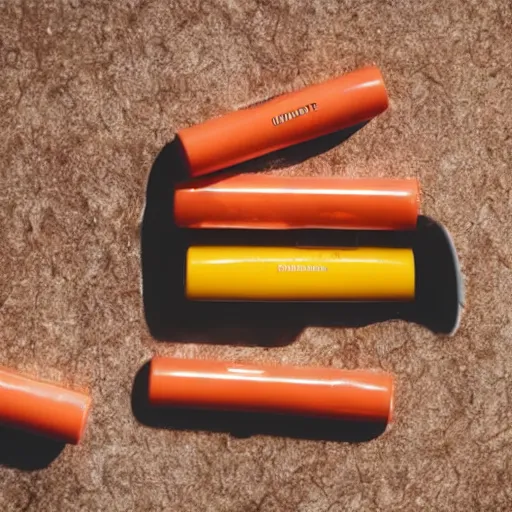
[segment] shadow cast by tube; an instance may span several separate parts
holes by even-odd
[[[5,427],[0,427],[0,465],[30,471],[42,469],[48,467],[60,454],[66,445],[60,442],[31,434],[26,432]]]
[[[300,439],[323,440],[354,443],[369,441],[381,435],[386,430],[386,424],[378,423],[332,420],[328,419],[272,414],[201,410],[193,409],[152,407],[148,402],[148,383],[149,365],[147,362],[139,371],[133,383],[132,396],[132,411],[136,419],[142,424],[155,428],[162,428],[178,430],[193,431],[223,432],[239,438],[245,438],[255,435],[281,436]]]
[[[249,311],[243,304],[226,308],[222,305],[189,304],[183,297],[184,252],[192,233],[176,227],[173,218],[174,186],[188,177],[180,141],[175,139],[165,146],[155,160],[149,175],[141,233],[141,258],[144,308],[147,325],[152,335],[158,340],[181,339],[196,342],[276,346],[291,343],[304,327],[291,322],[276,308],[275,312],[265,305],[254,305]],[[322,137],[274,152],[238,165],[214,175],[212,179],[220,179],[228,173],[256,171],[270,167],[281,168],[301,162],[315,155],[323,153],[347,140],[364,126],[365,122]],[[290,237],[291,233],[281,234],[267,232],[267,238],[252,232],[250,237],[254,240],[274,239],[276,244]],[[215,233],[204,233],[205,239],[226,240],[237,233],[227,230],[223,232],[216,230]],[[263,319],[248,329],[245,320],[248,314]],[[189,328],[199,326],[199,330]]]
[[[306,326],[358,327],[391,320],[404,320],[418,323],[437,333],[452,334],[458,326],[463,299],[462,281],[456,253],[449,235],[444,227],[430,218],[420,216],[416,230],[410,232],[378,231],[294,230],[273,231],[243,230],[190,230],[176,228],[173,219],[173,200],[175,184],[186,176],[178,144],[174,142],[164,148],[155,161],[148,180],[146,205],[141,232],[141,243],[144,309],[148,327],[154,338],[164,341],[178,340],[182,342],[269,346],[285,345],[293,342]],[[278,303],[274,302],[191,302],[184,298],[185,258],[187,248],[193,244],[217,245],[358,246],[413,247],[416,271],[416,296],[413,302],[381,302],[377,303],[327,302]],[[334,140],[346,140],[347,133],[344,129],[344,135],[334,134],[301,145],[303,152],[295,146],[265,157],[267,162],[279,153],[286,156],[285,160],[307,158],[330,147]],[[222,179],[222,172],[211,179]]]
[[[283,169],[303,162],[313,157],[324,153],[345,142],[370,122],[366,121],[355,125],[321,137],[307,141],[266,154],[256,158],[236,165],[226,169],[226,173],[252,172],[273,169]]]

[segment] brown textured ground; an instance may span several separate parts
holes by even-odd
[[[6,465],[0,468],[0,510],[344,511],[349,510],[510,510],[512,506],[512,388],[511,209],[512,9],[509,0],[381,1],[140,1],[111,2],[1,0],[0,5],[0,166],[1,178],[0,311],[1,363],[37,375],[90,388],[95,404],[83,444],[67,448],[45,469],[30,472]],[[368,63],[377,63],[384,73],[391,97],[390,109],[343,145],[286,171],[299,175],[335,173],[348,176],[418,176],[424,189],[424,212],[444,223],[453,234],[466,278],[468,302],[460,331],[454,338],[439,337],[421,326],[396,321],[355,329],[307,329],[290,345],[272,349],[154,342],[148,332],[142,309],[139,234],[147,176],[156,155],[177,129],[277,93],[325,79]],[[394,429],[369,443],[353,444],[262,436],[241,439],[222,433],[157,430],[138,424],[129,408],[132,379],[139,368],[153,353],[347,367],[380,367],[397,373],[399,385]]]

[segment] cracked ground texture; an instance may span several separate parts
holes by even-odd
[[[0,509],[4,511],[94,510],[239,511],[328,512],[364,510],[506,511],[512,509],[512,279],[511,178],[512,146],[512,3],[508,0],[456,0],[274,1],[200,0],[162,1],[0,0],[0,314],[1,364],[38,376],[91,390],[94,405],[85,437],[78,447],[67,446],[47,468],[29,472],[10,465],[0,465]],[[414,176],[422,181],[423,212],[443,223],[453,235],[466,281],[467,303],[459,332],[451,338],[433,334],[424,327],[400,321],[346,329],[307,328],[288,346],[270,348],[154,341],[144,321],[141,292],[140,225],[148,174],[156,155],[178,129],[263,99],[373,63],[381,68],[391,97],[390,109],[342,145],[308,161],[279,171],[285,175]],[[367,443],[355,444],[264,436],[238,438],[225,433],[149,428],[137,422],[130,409],[131,382],[140,366],[154,354],[279,363],[381,368],[395,373],[398,379],[395,424],[384,435]]]

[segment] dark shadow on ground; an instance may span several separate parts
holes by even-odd
[[[49,439],[6,427],[0,427],[0,465],[26,470],[35,470],[42,469],[49,466],[60,454],[64,448],[65,444]]]
[[[416,322],[438,333],[452,333],[457,327],[462,301],[462,283],[456,254],[448,234],[442,226],[430,218],[420,216],[416,230],[411,232],[308,230],[262,231],[254,230],[190,230],[176,228],[173,219],[173,192],[175,184],[185,178],[186,174],[179,146],[175,141],[165,147],[154,162],[149,178],[141,234],[141,243],[144,311],[149,331],[157,340],[185,342],[272,346],[290,344],[306,326],[356,327],[396,319]],[[193,244],[228,245],[233,244],[253,245],[330,246],[368,246],[413,247],[416,264],[416,301],[408,303],[389,302],[371,303],[327,302],[321,303],[287,303],[189,302],[184,297],[184,273],[186,248]],[[327,150],[345,140],[357,130],[358,126],[251,161],[235,168],[239,170],[258,170],[270,162],[295,163]],[[223,173],[217,173],[212,179],[221,179]]]

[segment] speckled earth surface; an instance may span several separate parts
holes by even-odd
[[[506,511],[512,509],[512,323],[511,135],[512,125],[512,5],[508,0],[382,1],[162,1],[0,0],[0,313],[1,365],[91,391],[95,406],[82,444],[66,448],[46,467],[29,471],[6,453],[11,448],[0,438],[0,510],[60,510],[275,511],[330,512],[354,510]],[[166,343],[153,341],[145,322],[141,292],[140,227],[148,175],[157,154],[178,129],[248,104],[373,63],[382,69],[391,97],[390,109],[339,147],[279,172],[292,175],[415,176],[422,181],[423,211],[444,224],[453,235],[466,281],[467,301],[460,329],[454,337],[439,336],[418,325],[397,320],[357,328],[307,328],[289,345],[272,348],[184,343],[178,337]],[[396,419],[392,429],[371,442],[355,444],[259,435],[241,439],[226,433],[148,428],[135,420],[130,405],[131,384],[139,368],[154,354],[267,362],[382,368],[398,375]],[[253,336],[266,336],[264,320]]]

